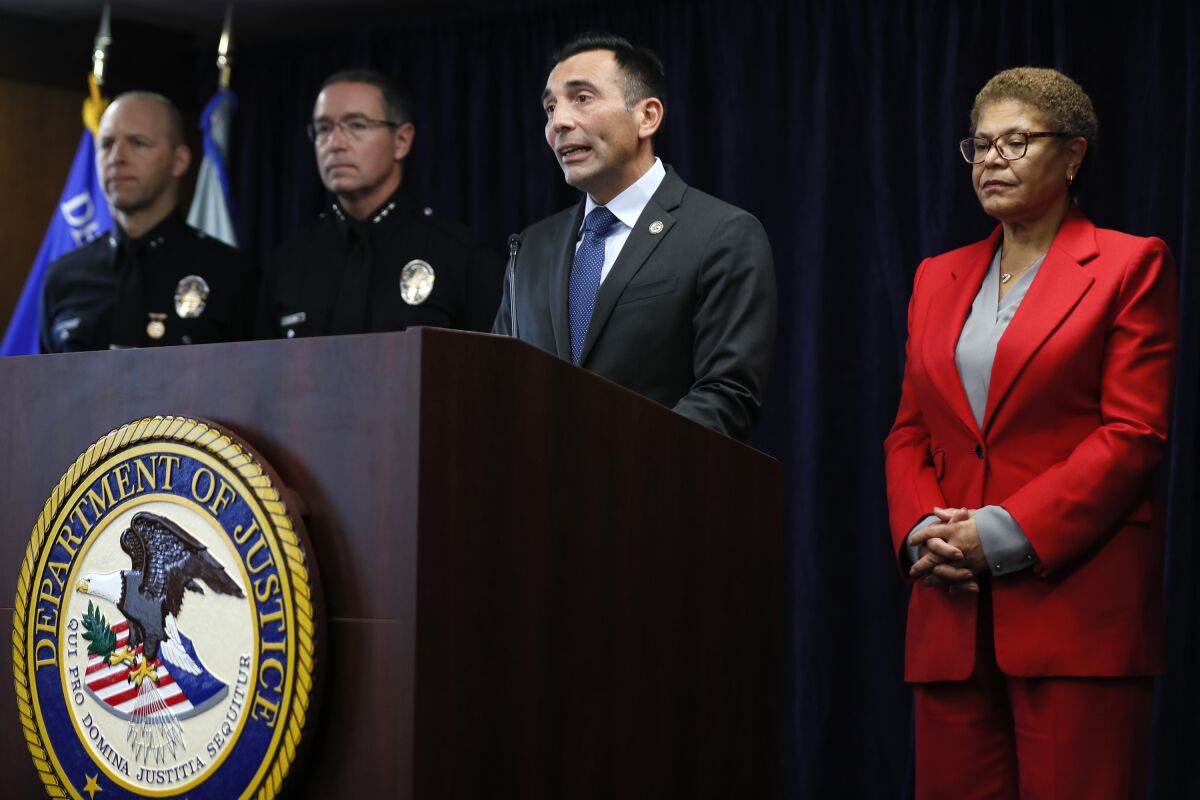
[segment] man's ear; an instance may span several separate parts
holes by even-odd
[[[410,151],[412,146],[415,133],[414,125],[410,122],[405,122],[397,127],[394,134],[394,160],[401,161],[406,158]]]
[[[663,121],[665,109],[662,103],[658,98],[650,97],[639,102],[637,109],[639,114],[638,125],[638,133],[639,139],[650,139],[659,129]]]
[[[192,159],[190,148],[184,144],[179,144],[174,148],[173,159],[171,170],[171,175],[176,179],[181,178],[187,171],[190,165]]]

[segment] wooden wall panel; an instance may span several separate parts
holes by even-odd
[[[82,131],[81,108],[86,95],[86,86],[81,78],[80,89],[74,91],[34,84],[0,79],[0,243],[0,331],[6,326],[55,209]]]

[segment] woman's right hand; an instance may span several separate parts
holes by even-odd
[[[973,516],[968,509],[936,509],[935,513],[944,521],[929,526],[910,536],[909,544],[918,547],[919,557],[910,570],[910,577],[916,580],[923,580],[926,586],[946,585],[950,592],[961,591],[978,592],[979,586],[976,577],[976,570],[983,568],[978,536],[974,529]],[[961,546],[955,546],[961,538],[964,545],[972,545],[969,557]]]

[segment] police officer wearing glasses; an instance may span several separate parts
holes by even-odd
[[[440,217],[414,200],[402,187],[405,160],[413,144],[415,130],[409,97],[393,79],[372,70],[356,69],[335,73],[323,83],[314,106],[313,120],[308,127],[321,180],[335,198],[313,227],[300,233],[277,251],[266,269],[257,322],[258,336],[267,338],[346,334],[399,330],[418,325],[488,331],[499,302],[503,262],[499,253],[485,249],[466,227]]]

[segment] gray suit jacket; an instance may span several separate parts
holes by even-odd
[[[776,300],[772,251],[762,225],[751,214],[687,186],[669,166],[667,174],[640,217],[598,293],[580,365],[703,424],[741,440],[750,435],[757,420],[775,332]],[[516,266],[516,308],[519,337],[569,361],[568,284],[585,203],[581,203],[526,228]],[[493,332],[511,334],[508,280]]]

